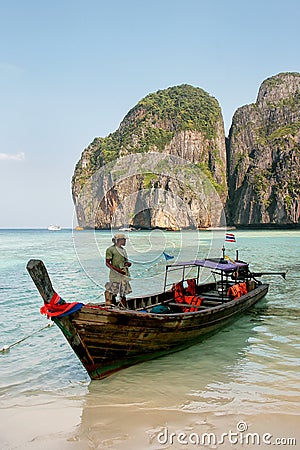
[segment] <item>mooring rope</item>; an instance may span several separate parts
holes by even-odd
[[[0,352],[4,353],[5,352],[9,352],[12,347],[24,341],[34,335],[42,331],[47,328],[51,327],[54,323],[53,322],[49,322],[47,325],[35,331],[29,335],[24,337],[16,342],[12,344],[8,345],[4,345],[0,350]]]

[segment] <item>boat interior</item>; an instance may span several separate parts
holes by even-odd
[[[244,284],[246,291],[239,293],[238,297],[256,288],[258,282],[250,278],[246,273],[242,275],[232,272],[226,272],[222,270],[217,270],[210,271],[214,281],[203,283],[199,283],[199,265],[196,269],[195,277],[190,278],[187,270],[187,265],[183,266],[166,266],[166,271],[164,287],[164,291],[160,293],[151,295],[132,298],[127,298],[125,309],[151,312],[156,313],[155,307],[161,305],[169,307],[169,313],[188,312],[203,310],[221,305],[235,298],[230,289],[230,288]],[[180,281],[174,282],[169,282],[170,272],[181,270]],[[178,295],[178,288],[182,296]]]

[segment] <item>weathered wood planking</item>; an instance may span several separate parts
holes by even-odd
[[[72,314],[66,316],[53,319],[59,327],[92,379],[101,379],[125,367],[185,348],[201,340],[204,336],[217,330],[242,313],[264,296],[268,290],[268,284],[260,284],[253,290],[236,300],[220,299],[216,296],[216,283],[209,283],[199,286],[198,291],[205,296],[205,289],[209,289],[216,299],[210,300],[204,300],[204,305],[197,311],[189,313],[153,314],[149,311],[153,305],[161,302],[172,306],[173,299],[171,291],[158,294],[131,299],[127,301],[129,309],[125,310],[104,307],[99,305],[88,304]],[[44,301],[49,302],[55,292],[44,264],[38,260],[30,260],[27,266],[29,272]],[[139,311],[133,309],[147,307],[148,311]]]
[[[40,260],[31,259],[27,264],[27,269],[40,294],[45,302],[49,303],[52,297],[55,292],[54,290],[47,271],[42,261]]]

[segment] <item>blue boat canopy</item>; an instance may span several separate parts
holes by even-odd
[[[204,267],[216,270],[220,270],[225,272],[229,272],[234,271],[241,268],[247,268],[248,264],[244,262],[240,261],[232,261],[222,258],[210,258],[208,259],[194,260],[183,262],[179,262],[166,266],[170,268],[175,267],[195,266]]]

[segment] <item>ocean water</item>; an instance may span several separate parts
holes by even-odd
[[[42,300],[26,270],[26,262],[32,258],[42,259],[46,265],[55,289],[66,301],[103,302],[103,287],[108,275],[104,262],[105,248],[111,244],[111,232],[102,232],[64,230],[56,232],[45,230],[0,230],[0,348],[11,346],[8,351],[0,353],[0,450],[17,449],[87,449],[236,448],[278,448],[300,448],[299,418],[300,404],[299,386],[300,246],[300,231],[235,231],[237,243],[226,243],[226,254],[233,258],[237,249],[240,259],[246,259],[255,271],[288,271],[286,282],[280,276],[264,276],[263,280],[270,283],[269,292],[265,298],[232,324],[201,343],[184,351],[126,369],[102,381],[91,381],[85,371],[56,326],[46,326],[51,322],[39,313]],[[220,255],[224,240],[224,231],[208,231],[166,232],[156,231],[130,232],[126,250],[132,263],[131,282],[134,294],[156,292],[162,289],[166,262],[163,251],[174,257],[173,261]],[[208,274],[202,273],[203,281]]]

